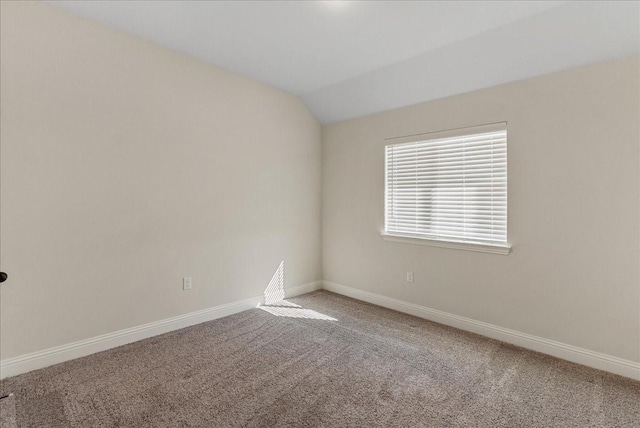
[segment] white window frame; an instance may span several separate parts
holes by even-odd
[[[432,246],[445,248],[475,251],[505,255],[509,254],[511,246],[508,241],[508,222],[506,212],[503,219],[507,222],[505,228],[505,238],[503,242],[473,240],[439,236],[430,236],[401,231],[389,227],[388,211],[389,207],[388,195],[389,187],[388,176],[389,172],[388,155],[388,147],[412,143],[429,143],[444,139],[457,138],[492,132],[506,131],[506,121],[492,124],[462,128],[451,130],[400,137],[387,138],[384,149],[385,167],[384,224],[384,231],[381,236],[387,241]],[[505,199],[504,208],[508,213],[508,198]],[[505,185],[507,185],[507,178],[505,173]],[[508,163],[505,153],[505,162]]]

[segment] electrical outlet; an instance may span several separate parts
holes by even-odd
[[[406,273],[406,281],[412,283],[414,282],[414,272],[408,271]]]
[[[192,288],[192,278],[190,277],[184,277],[183,280],[183,290],[191,290]]]

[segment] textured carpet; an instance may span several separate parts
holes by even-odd
[[[264,309],[255,309],[2,381],[0,391],[14,393],[17,427],[187,427],[346,427],[640,427],[640,383],[602,372],[320,290]],[[3,415],[0,419],[8,427],[12,415]]]
[[[16,428],[15,402],[15,399],[13,395],[2,399],[0,399],[0,428]],[[0,396],[4,396],[5,394],[0,395]]]

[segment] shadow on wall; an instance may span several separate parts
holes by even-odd
[[[259,305],[258,308],[273,315],[280,317],[315,319],[333,321],[337,321],[337,319],[331,317],[309,309],[305,309],[294,303],[285,300],[284,275],[284,261],[282,261],[273,276],[264,292],[265,301],[265,305]]]

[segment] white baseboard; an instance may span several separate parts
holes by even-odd
[[[264,296],[255,297],[225,304],[173,317],[118,331],[39,351],[0,361],[0,379],[13,376],[92,354],[165,333],[220,318],[254,308],[260,304],[264,303]],[[317,281],[285,289],[287,298],[321,289],[322,281]]]
[[[631,378],[640,381],[640,363],[596,352],[582,348],[516,331],[483,322],[387,297],[331,282],[323,281],[323,289],[380,306],[478,334],[583,365]]]
[[[293,297],[315,291],[322,289],[322,281],[316,281],[301,285],[296,287],[286,288],[285,291],[286,298]]]
[[[324,288],[329,291],[454,327],[570,361],[634,379],[640,380],[640,363],[592,351],[582,348],[512,330],[437,310],[326,281],[316,281],[285,289],[286,297],[292,297]],[[263,295],[222,305],[122,330],[0,361],[0,379],[2,379],[113,348],[126,344],[237,313],[254,308],[265,301]]]

